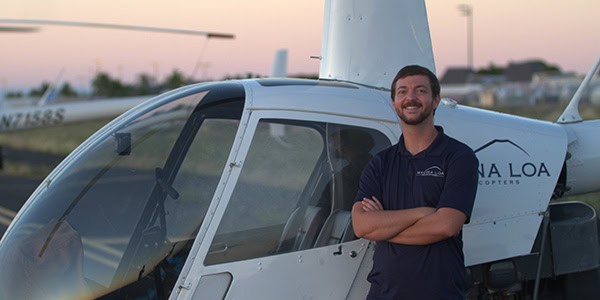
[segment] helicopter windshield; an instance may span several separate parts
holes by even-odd
[[[92,137],[74,154],[45,188],[40,188],[6,234],[0,245],[0,299],[165,299],[172,290],[198,230],[202,223],[225,166],[242,115],[245,93],[242,85],[235,83],[219,83],[199,86],[195,88],[169,93],[149,108],[140,108],[121,119],[108,125],[103,135]]]

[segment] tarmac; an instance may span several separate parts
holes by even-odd
[[[37,177],[7,175],[4,169],[0,169],[0,236],[2,236],[8,227],[13,218],[29,197],[43,180],[45,175]],[[8,161],[35,166],[46,166],[52,169],[58,165],[65,157],[55,155],[24,150],[19,150],[8,147],[2,147],[4,166]]]

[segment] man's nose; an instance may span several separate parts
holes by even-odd
[[[416,96],[417,94],[415,90],[410,90],[408,91],[407,92],[407,98],[413,100],[411,99],[416,99]]]

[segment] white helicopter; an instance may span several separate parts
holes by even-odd
[[[399,119],[392,109],[388,86],[399,67],[415,63],[435,69],[425,8],[423,0],[397,1],[326,0],[320,80],[280,79],[257,79],[196,84],[165,93],[134,108],[105,126],[69,155],[40,185],[17,215],[0,242],[0,299],[364,299],[370,285],[365,279],[372,266],[373,243],[353,236],[350,215],[358,173],[370,156],[397,142],[401,134]],[[544,122],[462,106],[445,98],[436,113],[436,121],[450,135],[472,146],[480,160],[479,187],[471,222],[463,228],[465,261],[469,269],[468,299],[558,297],[576,299],[596,297],[600,289],[598,219],[593,208],[580,202],[549,203],[554,198],[600,190],[600,182],[593,177],[599,158],[599,145],[594,136],[600,127],[598,121],[582,121],[577,110],[579,92],[556,123]],[[586,77],[580,89],[584,89],[600,63]]]

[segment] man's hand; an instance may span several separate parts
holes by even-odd
[[[363,205],[362,206],[363,211],[367,212],[376,211],[380,211],[384,210],[383,206],[379,200],[374,196],[371,198],[364,197],[362,201],[359,202]],[[424,207],[418,207],[413,209],[417,212],[421,214],[421,217],[424,217],[435,212],[436,212],[437,208],[422,206]]]
[[[366,197],[361,201],[363,211],[367,212],[370,211],[377,211],[384,210],[382,205],[380,201],[374,196],[370,199]]]

